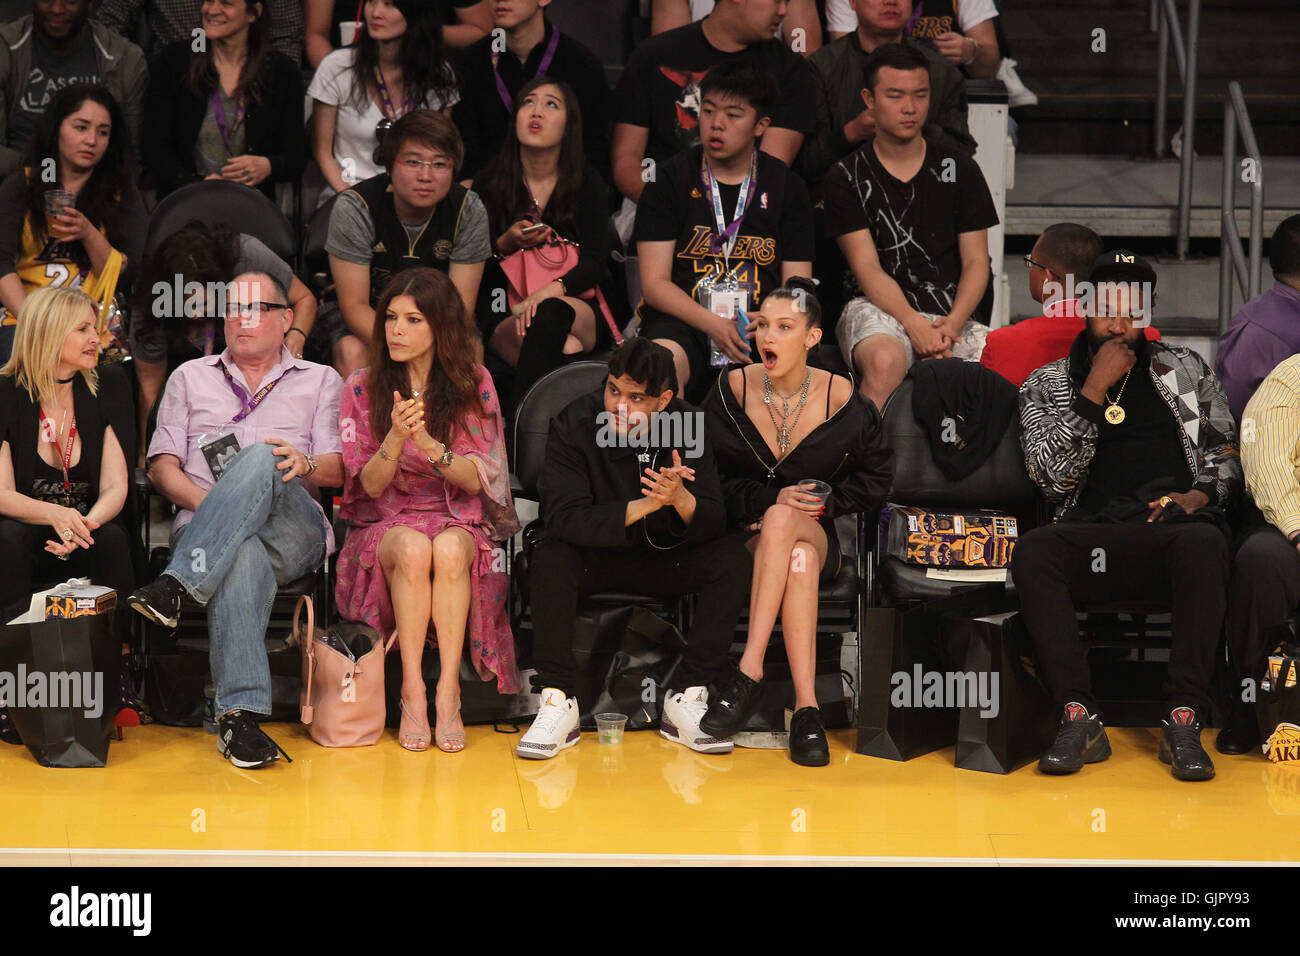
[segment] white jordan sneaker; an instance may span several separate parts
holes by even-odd
[[[545,688],[542,693],[540,709],[528,731],[524,734],[515,750],[519,757],[530,759],[549,759],[562,750],[577,744],[580,738],[578,701],[555,688]]]
[[[700,729],[700,722],[708,708],[708,692],[706,686],[688,687],[685,692],[668,695],[661,720],[660,733],[664,738],[681,744],[700,753],[731,753],[734,745],[732,740],[725,740],[709,736]]]

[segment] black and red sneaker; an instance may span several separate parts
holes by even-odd
[[[1059,775],[1077,772],[1086,763],[1094,763],[1106,760],[1111,756],[1110,745],[1100,718],[1090,714],[1085,706],[1077,702],[1070,702],[1065,705],[1058,733],[1053,743],[1040,759],[1038,766],[1040,772]]]
[[[1193,708],[1184,706],[1172,708],[1168,720],[1162,720],[1164,735],[1158,754],[1160,760],[1170,765],[1175,779],[1193,781],[1214,778],[1215,770],[1211,759],[1201,743],[1202,724]]]

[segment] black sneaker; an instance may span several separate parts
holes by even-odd
[[[279,759],[282,753],[290,763],[292,759],[267,735],[261,730],[253,716],[234,709],[218,719],[217,746],[220,753],[229,759],[237,768],[254,769],[268,765]]]
[[[1215,774],[1213,763],[1200,742],[1202,725],[1193,708],[1181,706],[1172,709],[1168,720],[1163,720],[1164,737],[1161,743],[1158,756],[1161,761],[1171,765],[1173,775],[1176,779],[1191,781],[1212,779]]]
[[[830,761],[829,748],[820,712],[817,707],[804,707],[794,713],[791,719],[789,735],[789,748],[791,759],[797,764],[805,766],[827,766]]]
[[[758,705],[761,698],[761,688],[759,683],[752,680],[737,667],[733,667],[709,692],[708,708],[699,725],[702,731],[708,736],[724,740],[732,737],[742,729]]]
[[[1239,755],[1259,750],[1262,743],[1258,722],[1252,705],[1237,701],[1231,708],[1223,726],[1216,738],[1215,745],[1218,752],[1228,755]]]
[[[177,628],[182,600],[185,596],[185,592],[178,581],[169,575],[163,573],[153,583],[139,588],[131,593],[128,599],[129,606],[153,622],[169,628]]]
[[[1101,719],[1088,713],[1087,708],[1075,701],[1065,705],[1059,730],[1053,744],[1041,757],[1038,766],[1040,772],[1051,774],[1067,774],[1077,772],[1084,764],[1103,761],[1111,757],[1111,749]]]

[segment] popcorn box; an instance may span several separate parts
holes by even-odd
[[[992,511],[964,512],[946,512],[917,507],[894,505],[888,520],[887,551],[909,564],[938,567],[1004,568],[1009,565],[1018,534],[1017,520],[1014,516]]]
[[[45,619],[67,619],[109,613],[117,608],[117,594],[112,588],[93,585],[81,580],[75,580],[59,585],[45,595]]]

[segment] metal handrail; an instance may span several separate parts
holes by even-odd
[[[1157,159],[1165,155],[1165,134],[1167,122],[1168,76],[1168,57],[1171,36],[1184,96],[1176,248],[1178,259],[1186,259],[1189,245],[1194,146],[1197,66],[1199,40],[1200,0],[1189,0],[1187,31],[1184,37],[1174,0],[1150,0],[1150,20],[1158,32],[1154,137],[1154,153]]]
[[[1228,94],[1225,102],[1221,210],[1222,232],[1219,295],[1219,333],[1226,331],[1231,312],[1233,270],[1244,298],[1249,301],[1260,293],[1262,281],[1263,217],[1264,199],[1263,164],[1240,83],[1232,80],[1228,86]],[[1239,176],[1237,157],[1238,136],[1245,153],[1254,162],[1253,177],[1250,182],[1251,194],[1249,229],[1249,257],[1248,264],[1235,220],[1236,188]]]

